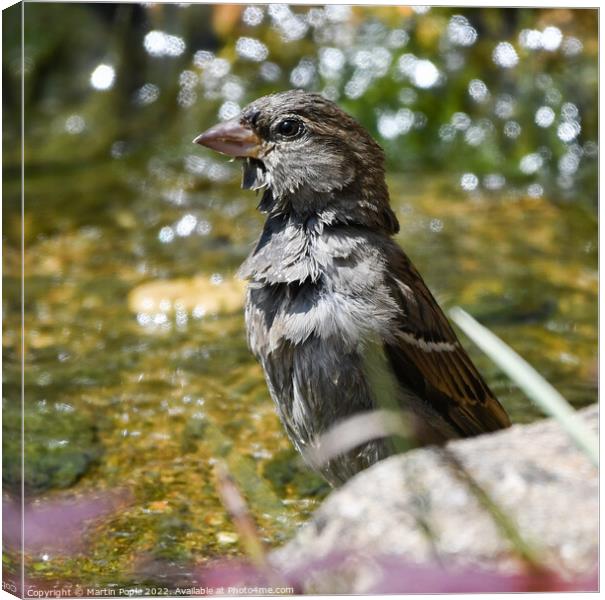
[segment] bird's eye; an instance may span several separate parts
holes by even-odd
[[[277,128],[277,132],[284,137],[291,138],[296,136],[302,131],[303,127],[302,123],[295,119],[285,119],[278,124]]]

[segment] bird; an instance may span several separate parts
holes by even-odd
[[[257,243],[240,268],[239,276],[247,281],[245,316],[248,345],[261,365],[279,418],[294,445],[304,458],[329,430],[350,418],[383,408],[396,408],[407,420],[419,445],[484,434],[511,426],[509,416],[476,368],[419,272],[394,238],[400,227],[391,205],[385,178],[385,153],[366,129],[335,103],[320,94],[297,89],[265,95],[246,106],[236,118],[217,124],[196,137],[193,142],[242,161],[242,188],[263,193],[257,208],[267,217]],[[368,440],[320,465],[312,464],[332,486],[339,486],[358,473],[394,452],[394,445],[386,438]]]

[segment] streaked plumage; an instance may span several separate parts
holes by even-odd
[[[263,97],[246,107],[238,119],[216,127],[198,137],[195,141],[227,154],[244,158],[243,187],[264,190],[259,208],[268,215],[261,238],[239,272],[250,281],[246,305],[246,320],[250,347],[262,365],[278,413],[292,441],[304,455],[305,449],[336,422],[361,411],[396,406],[407,413],[420,443],[475,435],[509,426],[508,416],[475,368],[423,280],[401,248],[391,239],[400,227],[389,205],[381,148],[355,120],[322,96],[297,90]],[[329,462],[321,471],[331,483],[338,484],[392,451],[387,440],[375,440]]]

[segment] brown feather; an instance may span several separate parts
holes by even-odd
[[[433,408],[463,436],[469,436],[510,426],[510,420],[506,412],[485,382],[463,348],[447,319],[420,275],[405,254],[398,247],[389,258],[391,285],[394,295],[401,307],[400,333],[395,344],[386,344],[386,350],[396,374],[401,383],[429,402]]]

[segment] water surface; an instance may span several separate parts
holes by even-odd
[[[213,466],[217,459],[225,461],[245,495],[267,546],[277,546],[289,538],[327,492],[326,486],[302,467],[276,418],[261,371],[246,347],[242,309],[238,306],[212,314],[201,309],[212,295],[220,296],[259,233],[263,217],[255,209],[255,195],[238,189],[236,171],[232,181],[212,187],[179,187],[177,180],[158,184],[135,167],[121,170],[96,165],[74,169],[68,175],[43,172],[29,178],[26,195],[25,322],[26,483],[33,497],[54,498],[127,488],[133,496],[124,509],[100,522],[86,538],[86,553],[69,557],[44,552],[28,556],[28,567],[38,576],[106,583],[142,581],[154,561],[184,565],[242,552],[236,532],[217,496]],[[397,239],[412,258],[444,308],[457,303],[486,324],[524,356],[578,408],[596,401],[597,223],[582,206],[495,194],[464,198],[438,178],[390,174],[392,201],[402,227]],[[541,414],[468,340],[464,340],[469,352],[516,423],[530,422]],[[18,415],[19,357],[12,349],[18,340],[18,304],[5,306],[5,415]],[[133,292],[152,282],[168,298],[175,279],[185,288],[198,276],[208,280],[209,289],[190,305],[152,304],[147,312],[132,304]],[[5,286],[15,292],[20,284],[18,250],[9,245],[5,250]]]

